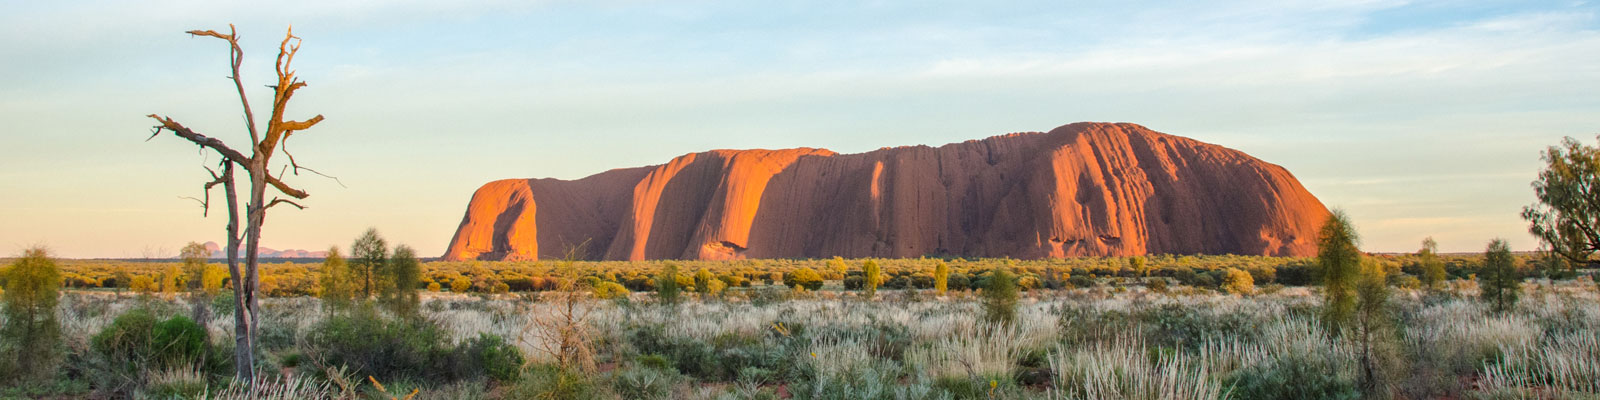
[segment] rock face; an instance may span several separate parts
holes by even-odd
[[[958,256],[1028,258],[1127,255],[1154,253],[1313,256],[1316,232],[1329,211],[1286,170],[1234,150],[1150,130],[1135,124],[1076,123],[1044,133],[1017,133],[946,145],[887,148],[860,154],[838,154],[824,149],[718,150],[681,156],[663,165],[613,170],[577,180],[517,179],[489,182],[475,193],[444,258],[451,260],[513,260],[564,257],[573,248],[578,259],[604,260]]]

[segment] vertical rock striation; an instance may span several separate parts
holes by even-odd
[[[937,147],[919,146],[888,148],[860,154],[838,154],[824,149],[720,150],[685,155],[658,166],[613,170],[577,180],[519,179],[490,182],[476,192],[444,258],[499,260],[558,258],[579,247],[578,258],[616,260],[865,257],[913,257],[929,255],[1027,258],[1126,255],[1154,253],[1304,256],[1315,254],[1315,232],[1329,211],[1285,169],[1227,148],[1156,132],[1134,124],[1076,123],[1045,132],[1009,134]]]

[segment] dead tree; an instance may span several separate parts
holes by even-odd
[[[286,204],[303,209],[295,200],[309,197],[305,191],[288,186],[281,178],[292,169],[294,176],[302,169],[322,175],[316,171],[299,166],[283,146],[293,134],[310,128],[324,119],[320,114],[303,121],[284,120],[284,114],[292,95],[307,84],[297,79],[291,65],[300,42],[290,29],[281,43],[276,62],[277,85],[268,86],[274,90],[272,110],[264,135],[259,134],[239,71],[243,56],[235,28],[230,23],[230,34],[222,34],[211,30],[186,32],[191,35],[214,37],[228,42],[233,83],[237,90],[251,141],[249,156],[224,144],[221,140],[203,135],[167,117],[154,114],[148,115],[160,123],[154,127],[151,139],[165,130],[221,156],[220,174],[208,168],[214,180],[205,184],[206,196],[200,203],[209,210],[209,191],[216,185],[223,185],[229,214],[227,256],[235,299],[236,377],[247,382],[253,377],[254,354],[258,311],[257,291],[259,284],[257,264],[261,232],[267,210],[274,206]],[[248,173],[249,191],[245,204],[245,226],[241,236],[239,229],[239,208],[233,171],[236,166]],[[275,176],[269,170],[271,158],[280,149],[289,159],[288,165]],[[274,197],[270,202],[266,200],[268,186],[291,199]],[[241,271],[238,252],[242,240],[244,247],[243,268]]]

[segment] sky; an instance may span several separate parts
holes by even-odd
[[[427,256],[442,254],[477,186],[503,178],[577,178],[614,168],[659,164],[681,154],[711,149],[822,147],[847,154],[900,145],[939,145],[1012,132],[1043,131],[1077,121],[1127,122],[1240,150],[1288,169],[1324,204],[1348,211],[1367,251],[1411,252],[1429,235],[1447,252],[1481,251],[1492,238],[1505,238],[1519,251],[1537,247],[1518,211],[1535,202],[1530,185],[1541,165],[1540,151],[1570,135],[1592,144],[1600,130],[1600,4],[1588,1],[1219,1],[1097,2],[405,1],[26,1],[0,1],[0,253],[43,244],[64,258],[173,256],[186,241],[223,241],[226,216],[220,206],[207,218],[188,196],[199,197],[215,157],[169,134],[148,141],[153,112],[239,147],[248,140],[221,40],[186,36],[185,30],[238,28],[246,54],[242,75],[258,116],[268,112],[275,49],[289,25],[304,42],[293,66],[309,86],[298,92],[286,115],[295,120],[322,113],[327,120],[289,141],[295,159],[340,180],[304,174],[285,179],[312,194],[304,210],[273,208],[262,239],[265,247],[319,250],[348,244],[369,226]]]

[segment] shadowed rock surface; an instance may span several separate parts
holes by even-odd
[[[823,149],[717,150],[680,156],[663,165],[613,170],[576,180],[515,179],[490,182],[474,193],[462,222],[443,257],[450,260],[519,260],[562,257],[583,243],[579,259],[604,260],[955,256],[1028,258],[1127,255],[1154,253],[1314,256],[1316,231],[1329,211],[1286,170],[1232,149],[1156,132],[1135,124],[1075,123],[1046,132],[1017,133],[946,145],[887,148],[861,154],[839,154]]]

